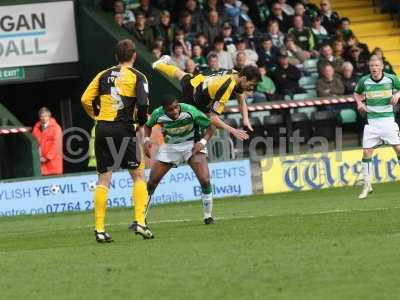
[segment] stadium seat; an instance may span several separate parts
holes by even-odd
[[[357,114],[354,109],[341,109],[339,113],[339,119],[341,124],[349,124],[357,122]]]
[[[316,92],[314,91],[308,91],[310,92],[300,94],[296,94],[293,96],[293,100],[304,100],[309,99],[316,98]]]
[[[316,85],[316,80],[318,79],[312,76],[304,76],[300,78],[299,83],[300,86],[307,90],[314,89],[315,89]]]
[[[304,138],[303,142],[307,142],[310,138],[312,134],[312,129],[310,121],[306,114],[301,112],[297,112],[290,115],[290,119],[292,124],[292,131],[294,132],[297,130],[301,131],[299,133],[300,137]]]
[[[275,114],[273,115],[265,116],[263,122],[264,128],[266,131],[266,136],[269,136],[273,138],[274,145],[279,145],[279,139],[280,137],[284,137],[287,135],[283,133],[281,133],[280,128],[285,128],[286,126],[285,121],[283,115],[279,114]]]
[[[336,112],[332,111],[318,111],[313,113],[311,117],[312,123],[314,130],[314,136],[327,138],[330,142],[330,140],[335,140],[335,132],[337,125],[337,117]]]
[[[225,123],[230,126],[234,128],[238,128],[239,126],[237,120],[232,118],[228,118],[224,120]]]
[[[305,60],[303,64],[304,66],[304,71],[308,72],[306,73],[311,73],[316,72],[317,68],[317,65],[318,59],[307,59],[309,60]]]

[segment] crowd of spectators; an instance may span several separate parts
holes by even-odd
[[[370,52],[367,45],[360,42],[351,30],[351,21],[345,16],[341,16],[332,9],[330,0],[321,0],[319,7],[306,0],[242,0],[153,0],[102,0],[103,9],[113,12],[115,22],[130,32],[134,38],[144,44],[156,59],[165,54],[170,55],[177,66],[192,74],[202,73],[207,74],[214,72],[233,68],[239,71],[246,65],[257,65],[262,73],[262,79],[254,92],[254,101],[265,101],[281,99],[286,96],[307,92],[299,83],[301,76],[317,76],[316,87],[317,96],[332,96],[352,93],[358,79],[368,72],[368,59],[372,53],[382,57],[385,65],[385,72],[393,73],[392,66],[385,59],[382,49],[377,48]],[[310,59],[317,60],[317,71],[310,75],[305,68],[305,62]]]

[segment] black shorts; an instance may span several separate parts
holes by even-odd
[[[136,137],[133,124],[131,124],[124,122],[116,122],[98,121],[95,130],[95,153],[97,164],[97,172],[101,174],[110,171],[116,170],[120,168],[129,169],[135,169],[139,167],[141,158],[141,153],[136,142]]]
[[[202,91],[201,90],[202,86],[200,84],[197,88],[197,91],[195,88],[190,82],[193,77],[192,75],[188,74],[186,74],[180,81],[182,89],[182,97],[181,102],[189,104],[194,106],[198,109],[204,113],[208,113],[211,111],[210,110],[205,103],[203,103],[202,95]]]

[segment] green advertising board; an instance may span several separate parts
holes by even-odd
[[[24,80],[25,78],[25,71],[23,67],[12,67],[10,68],[4,68],[0,69],[0,81],[5,81]]]

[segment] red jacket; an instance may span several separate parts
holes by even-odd
[[[45,162],[41,162],[41,171],[42,175],[46,175],[63,174],[63,153],[62,155],[63,141],[62,130],[54,118],[50,118],[48,127],[42,130],[40,121],[36,123],[33,129],[32,134],[36,139],[39,145],[39,150],[40,156],[45,158],[48,160]]]

